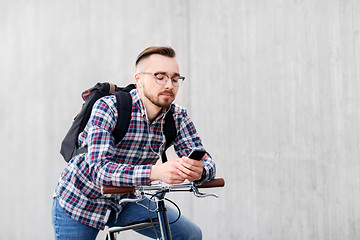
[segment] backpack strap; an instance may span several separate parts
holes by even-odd
[[[164,127],[163,131],[165,136],[166,141],[164,153],[163,151],[162,156],[162,162],[164,163],[167,161],[166,150],[171,146],[177,135],[177,130],[175,125],[175,121],[173,115],[173,111],[171,110],[166,114],[165,119]]]
[[[132,98],[129,92],[134,86],[131,84],[123,89],[122,91],[118,91],[113,94],[116,96],[117,103],[118,117],[116,125],[112,133],[115,139],[115,144],[118,144],[122,139],[125,135],[128,129],[131,120],[132,106]]]

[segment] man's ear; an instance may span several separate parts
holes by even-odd
[[[142,85],[140,81],[140,75],[139,74],[135,74],[134,78],[137,85],[140,85],[138,86],[142,87]]]

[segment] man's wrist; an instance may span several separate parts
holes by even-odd
[[[158,166],[154,165],[151,167],[150,176],[150,181],[153,182],[151,181],[155,181],[159,180],[158,176],[157,172],[158,174]]]

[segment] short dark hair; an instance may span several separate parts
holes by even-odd
[[[160,55],[172,58],[174,58],[176,55],[175,51],[170,47],[164,46],[152,46],[143,50],[137,57],[135,64],[136,67],[140,61],[141,60],[154,54],[160,54]]]

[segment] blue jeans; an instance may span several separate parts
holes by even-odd
[[[59,204],[57,198],[54,198],[52,210],[52,221],[56,240],[73,239],[95,240],[99,230],[95,228],[85,225],[71,218]],[[143,206],[136,203],[128,203],[116,220],[116,215],[115,210],[111,212],[109,219],[106,225],[110,227],[117,226],[123,226],[138,222],[149,220],[149,214],[147,209],[143,207],[144,206],[148,207],[149,199],[146,198],[140,202]],[[178,221],[170,225],[171,233],[173,239],[184,239],[188,240],[193,239],[195,240],[202,239],[202,234],[200,228],[182,215]],[[158,225],[156,228],[157,236],[155,233],[153,227],[148,228],[136,231],[139,233],[154,239],[158,236],[161,237],[161,234]],[[178,215],[178,211],[167,206],[167,213],[169,221],[170,222],[174,221]],[[155,209],[156,207],[154,202],[150,201],[150,209]],[[157,217],[156,212],[151,212],[152,219]],[[121,240],[121,233],[119,237]]]

